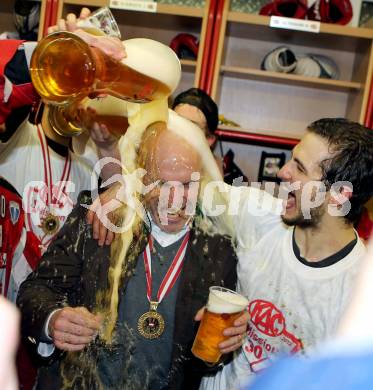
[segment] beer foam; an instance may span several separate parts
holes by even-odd
[[[123,173],[127,178],[126,185],[130,188],[136,188],[136,175],[127,175],[134,172],[137,167],[136,163],[137,159],[137,152],[144,132],[149,124],[160,121],[167,122],[169,112],[166,99],[154,101],[144,104],[126,102],[126,111],[128,115],[129,127],[125,135],[120,138],[119,145],[123,167]],[[132,219],[130,228],[118,235],[111,246],[111,259],[109,273],[109,287],[103,300],[104,303],[101,311],[106,319],[101,336],[107,343],[111,343],[113,330],[117,321],[119,296],[120,280],[123,274],[127,273],[127,269],[131,263],[127,261],[127,252],[134,238],[142,227],[140,216],[136,213]],[[130,208],[123,207],[119,210],[119,214],[124,220],[130,211]],[[95,298],[100,301],[100,295]],[[117,107],[121,107],[119,103]]]
[[[211,207],[212,211],[218,205],[225,205],[225,211],[220,215],[214,217],[204,218],[203,223],[199,227],[212,234],[217,233],[223,235],[227,235],[234,240],[235,232],[232,219],[228,212],[228,197],[225,191],[227,186],[225,187],[222,176],[205,136],[204,132],[195,124],[179,115],[173,111],[169,109],[168,122],[168,129],[174,132],[180,136],[198,152],[201,158],[203,168],[203,172],[199,196],[199,202],[205,215],[211,211],[204,208],[203,198],[205,189],[211,181],[222,184],[223,191],[217,186],[213,187],[213,201]]]
[[[223,180],[221,173],[210,150],[210,148],[204,133],[197,125],[173,111],[169,110],[167,126],[169,130],[179,135],[195,149],[200,155],[203,165],[211,180],[215,180],[219,181]]]
[[[248,305],[248,300],[244,297],[240,295],[227,291],[223,291],[215,290],[210,292],[207,307],[208,311],[215,313],[235,313],[243,311]]]
[[[144,38],[134,38],[123,41],[123,42],[127,55],[121,62],[131,68],[157,80],[168,86],[172,94],[180,82],[181,75],[181,67],[179,59],[173,50],[167,46],[157,41]]]

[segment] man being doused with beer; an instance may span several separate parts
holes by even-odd
[[[201,216],[193,220],[199,175],[203,178],[206,167],[206,158],[202,161],[199,153],[178,134],[191,134],[209,150],[203,133],[193,124],[170,111],[168,124],[157,122],[149,126],[143,135],[138,156],[138,166],[147,170],[143,181],[147,189],[143,200],[146,210],[143,221],[135,228],[121,269],[112,271],[120,274],[116,322],[110,342],[103,342],[102,326],[111,314],[100,309],[114,274],[108,272],[120,238],[129,232],[119,233],[110,247],[100,247],[92,237],[92,227],[86,223],[86,208],[79,206],[75,208],[56,239],[51,245],[38,268],[21,286],[18,302],[23,314],[22,328],[25,335],[35,338],[40,353],[53,356],[54,362],[39,370],[38,389],[58,389],[65,384],[68,388],[149,389],[198,388],[201,374],[216,369],[193,357],[191,350],[195,333],[194,315],[207,301],[210,286],[216,285],[235,290],[236,278],[236,259],[229,239],[219,235],[207,235],[202,228],[203,220]],[[246,330],[248,315],[242,313],[245,299],[243,304],[225,303],[236,320],[224,332],[224,340],[219,345],[219,355],[239,348]],[[61,351],[82,351],[78,353],[61,354]],[[210,163],[217,169],[210,151]],[[80,202],[90,202],[85,194]]]
[[[256,373],[262,370],[279,354],[296,353],[307,354],[309,349],[333,335],[351,296],[353,285],[366,248],[354,229],[353,224],[359,216],[363,205],[373,195],[373,134],[371,130],[345,119],[328,119],[314,121],[308,127],[305,135],[293,151],[291,158],[278,173],[283,182],[279,190],[287,202],[281,216],[273,211],[282,205],[269,195],[252,188],[240,188],[241,198],[236,204],[237,217],[233,217],[237,231],[238,253],[238,291],[248,297],[251,318],[247,333],[247,341],[231,363],[227,365],[215,376],[203,379],[201,389],[239,389],[252,379]]]

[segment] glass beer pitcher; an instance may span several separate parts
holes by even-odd
[[[59,133],[66,136],[76,135],[82,132],[75,114],[78,106],[87,98],[102,95],[110,95],[130,102],[143,103],[167,98],[176,88],[179,82],[181,74],[180,62],[175,53],[168,47],[159,42],[143,38],[130,39],[123,42],[128,57],[120,61],[115,60],[97,48],[91,47],[77,35],[69,32],[58,32],[48,35],[39,42],[32,56],[30,69],[33,85],[45,102],[50,104],[52,108],[50,118],[52,127]]]

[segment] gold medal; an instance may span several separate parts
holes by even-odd
[[[138,321],[138,331],[140,335],[147,339],[155,339],[160,337],[164,331],[165,325],[164,319],[158,312],[152,311],[148,311],[141,316]]]
[[[42,223],[42,229],[45,234],[52,235],[56,233],[58,231],[59,227],[59,218],[53,214],[51,213],[49,213],[45,218]]]
[[[158,307],[158,302],[150,302],[150,310],[142,315],[141,316],[138,321],[138,331],[140,335],[147,339],[154,339],[158,338],[163,334],[165,327],[165,322],[162,316],[156,311],[157,305]]]

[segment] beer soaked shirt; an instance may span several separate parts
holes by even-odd
[[[121,292],[121,297],[119,305],[118,321],[113,342],[109,349],[102,349],[97,357],[97,367],[102,386],[106,389],[151,390],[167,389],[167,383],[171,362],[173,345],[174,319],[177,295],[180,279],[179,277],[170,292],[164,298],[158,307],[157,311],[165,320],[165,329],[161,336],[154,339],[147,339],[141,336],[137,328],[139,317],[149,310],[143,254],[138,259],[136,269],[125,290]],[[154,240],[154,250],[152,254],[152,296],[155,301],[159,287],[171,264],[173,259],[181,244],[183,237],[169,245],[164,247]]]
[[[254,374],[261,371],[279,354],[307,353],[309,348],[321,342],[334,333],[349,300],[360,263],[365,252],[365,246],[358,238],[334,256],[317,263],[308,263],[300,257],[298,248],[293,237],[294,229],[282,223],[278,212],[280,208],[279,203],[267,194],[261,194],[258,190],[245,188],[245,192],[241,198],[240,215],[236,217],[238,248],[237,253],[239,261],[237,270],[238,278],[238,291],[250,299],[248,309],[251,316],[247,333],[247,339],[232,361],[214,376],[204,378],[201,385],[202,390],[215,390],[238,389],[245,385],[253,378]],[[259,205],[259,211],[254,209]]]

